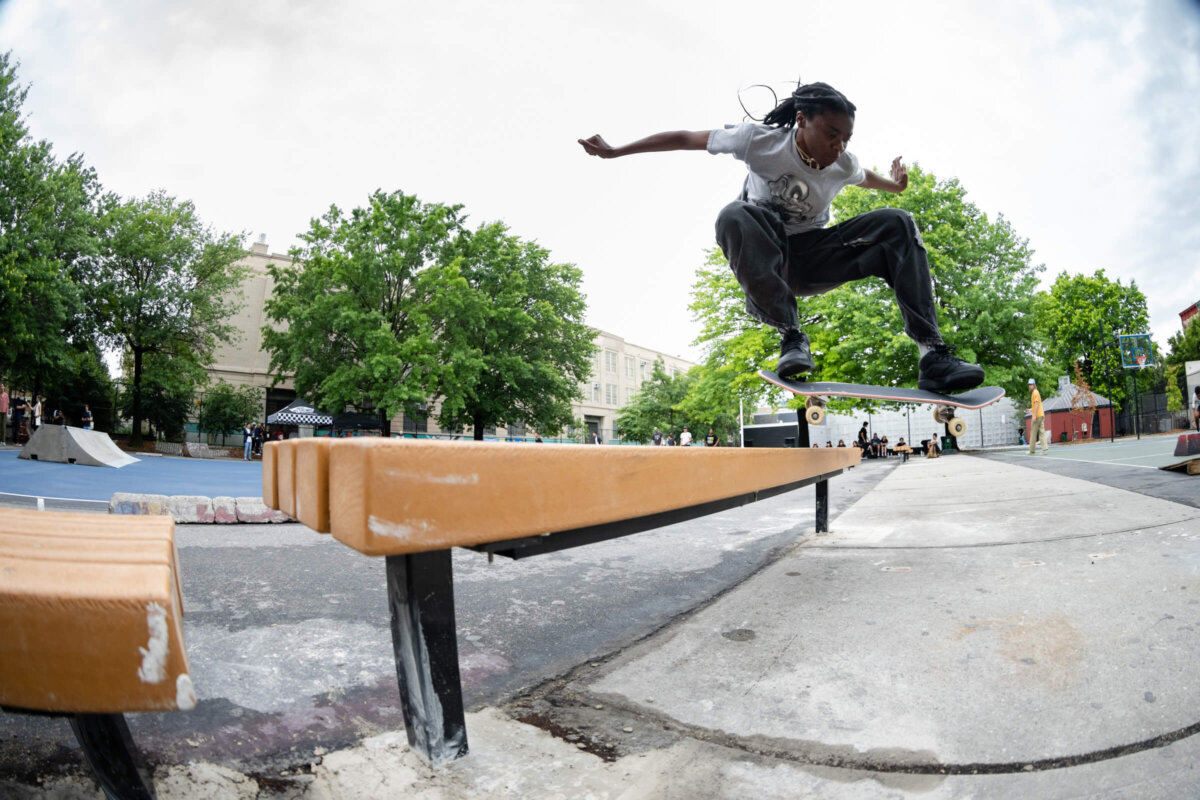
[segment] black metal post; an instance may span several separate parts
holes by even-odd
[[[402,707],[409,745],[435,766],[465,756],[468,751],[458,660],[452,577],[451,551],[447,550],[386,557],[388,598],[394,649]]]
[[[70,715],[70,724],[91,769],[106,796],[112,800],[152,800],[156,797],[150,772],[142,762],[122,714],[79,714]]]
[[[828,510],[829,506],[828,497],[828,480],[817,481],[815,486],[816,500],[816,532],[821,533],[828,532]]]

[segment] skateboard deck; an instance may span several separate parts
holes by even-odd
[[[935,420],[950,424],[952,433],[958,437],[965,428],[965,423],[951,415],[952,408],[979,409],[996,402],[1005,396],[1005,389],[997,386],[978,387],[959,394],[944,394],[917,389],[834,382],[810,382],[785,379],[770,371],[759,370],[758,375],[765,380],[794,394],[807,397],[806,417],[811,424],[820,424],[824,417],[824,404],[829,397],[845,397],[911,403],[931,404],[935,406]]]
[[[824,397],[846,397],[890,401],[954,406],[967,409],[979,409],[998,401],[1006,395],[1002,387],[978,387],[960,394],[944,394],[917,389],[834,382],[808,382],[785,379],[770,371],[760,370],[757,375],[769,382],[798,395]]]

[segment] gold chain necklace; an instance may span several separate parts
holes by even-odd
[[[799,156],[806,165],[815,170],[820,170],[821,168],[818,161],[804,152],[801,148],[798,141],[794,138],[794,145]]]

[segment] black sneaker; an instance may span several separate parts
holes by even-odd
[[[813,369],[815,365],[810,352],[810,343],[807,335],[797,329],[783,331],[781,345],[781,355],[777,365],[776,372],[781,378],[789,378]]]
[[[941,393],[971,389],[981,384],[985,376],[984,370],[978,365],[969,363],[953,355],[953,348],[942,344],[936,346],[922,357],[919,363],[919,374],[918,387],[923,390]]]

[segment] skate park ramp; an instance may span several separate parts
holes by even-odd
[[[121,468],[140,460],[119,449],[107,433],[74,427],[48,424],[38,429],[21,451],[19,458],[50,462]]]

